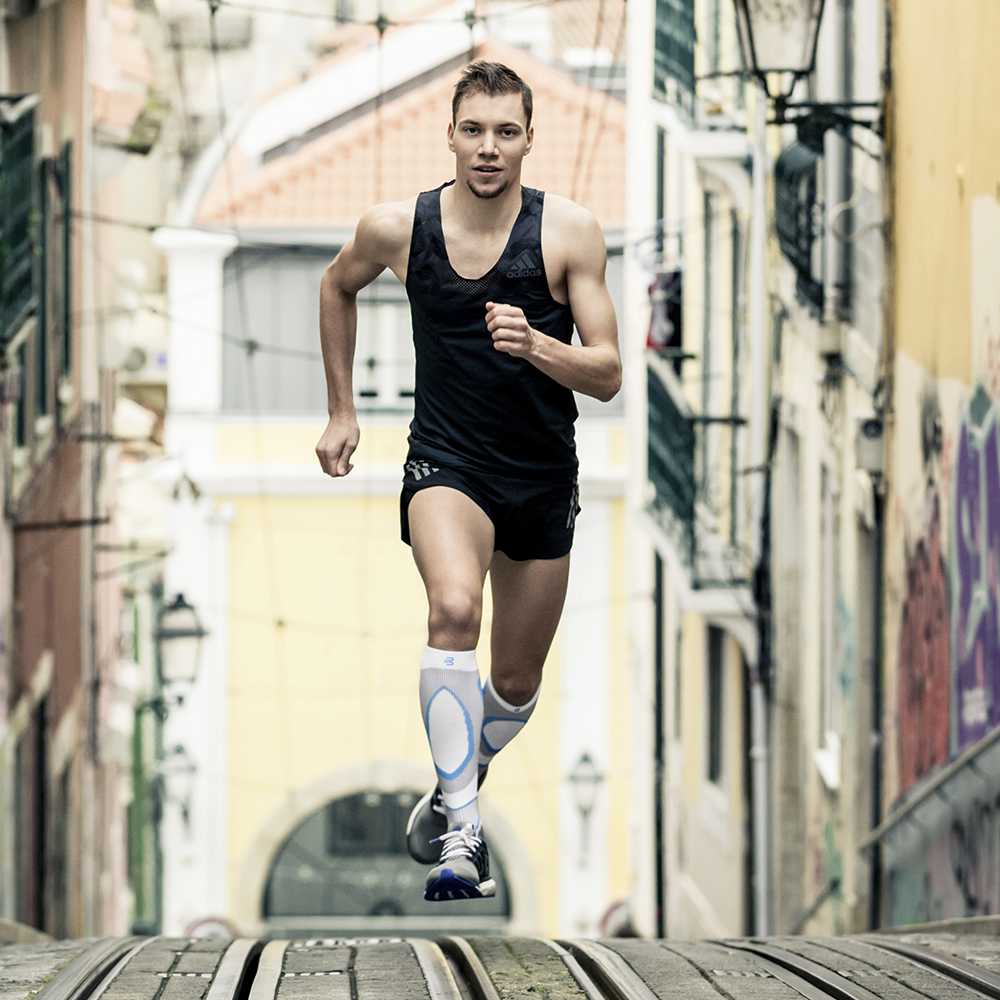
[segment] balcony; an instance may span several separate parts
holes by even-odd
[[[817,238],[821,227],[819,222],[821,207],[818,203],[818,166],[821,156],[817,150],[801,142],[794,142],[783,150],[775,164],[774,175],[776,230],[781,251],[794,267],[796,274],[796,291],[800,298],[818,314],[822,313],[824,302],[824,287],[822,281],[822,243]]]
[[[692,589],[746,587],[751,573],[743,541],[742,490],[738,460],[741,452],[739,433],[746,421],[735,415],[716,416],[695,414],[688,403],[667,352],[647,349],[647,373],[648,428],[647,467],[653,496],[645,511],[670,540],[687,569]]]

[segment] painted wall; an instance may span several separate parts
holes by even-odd
[[[940,1],[919,5],[895,3],[893,40],[896,179],[894,197],[895,289],[894,415],[890,429],[891,481],[887,520],[886,671],[886,809],[900,804],[946,763],[1000,726],[1000,282],[1000,125],[990,110],[1000,99],[1000,76],[991,60],[990,41],[1000,30],[1000,8],[988,0],[967,0],[956,18],[954,6]],[[996,814],[999,791],[995,765],[979,780],[966,773],[945,788],[950,804],[922,821],[924,830],[903,832],[887,843],[886,916],[896,922],[993,912],[1000,908],[1000,872]],[[954,85],[938,89],[925,72],[932,59]]]

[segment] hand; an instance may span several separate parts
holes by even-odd
[[[360,432],[355,414],[331,415],[331,416],[320,440],[315,449],[324,472],[333,477],[345,476],[354,468],[350,459],[359,442]]]
[[[540,334],[529,325],[522,309],[511,305],[486,302],[486,324],[491,333],[495,349],[519,357],[527,357],[535,351]]]

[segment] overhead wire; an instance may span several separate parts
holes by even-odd
[[[580,194],[581,198],[586,198],[589,191],[594,165],[597,159],[599,144],[603,135],[607,112],[612,98],[612,87],[609,79],[605,83],[605,92],[596,129],[595,140],[591,146]],[[626,33],[627,17],[627,0],[622,0],[622,12],[620,18],[617,36],[614,45],[610,67],[610,72],[614,72],[620,56]]]
[[[242,345],[247,351],[248,369],[252,367],[252,362],[253,356],[258,350],[271,349],[276,353],[280,353],[291,354],[294,349],[285,348],[281,349],[269,344],[267,349],[251,338],[238,338],[221,331],[221,336],[222,335]],[[267,616],[265,620],[268,624],[275,625],[277,621],[280,621],[282,629],[287,629],[291,624],[285,616],[281,615],[279,619],[275,619],[271,616]],[[241,284],[242,294],[245,296],[245,286],[243,283],[243,271],[237,267],[236,274],[236,281]],[[381,160],[377,161],[379,165],[376,171],[376,178],[377,190],[381,193]],[[317,353],[311,354],[307,352],[300,351],[295,353],[295,356],[306,358],[310,357],[315,358],[321,356]],[[235,227],[235,203],[232,199],[231,177],[229,177],[231,202],[230,211],[234,216],[234,229]],[[256,398],[254,394],[252,406],[255,419],[259,418],[260,412],[256,404]],[[217,45],[213,44],[213,57],[216,61],[216,70],[218,75],[218,56]],[[335,626],[331,626],[330,630],[333,634],[342,635],[344,630],[340,627]],[[289,247],[273,248],[273,245],[268,247],[269,250],[275,249],[275,253],[288,251]],[[223,3],[223,0],[217,0],[216,4],[216,8],[223,5],[228,6],[237,6],[239,5],[228,3]],[[270,533],[270,543],[272,547],[274,542],[273,535],[273,526],[269,529]],[[246,312],[245,299],[241,299],[241,308],[245,316]],[[382,137],[380,133],[376,144],[380,149],[382,142]],[[536,4],[523,4],[518,9],[523,9],[530,6],[536,6]],[[602,607],[609,605],[607,601],[603,600],[599,602]],[[594,155],[595,155],[592,148],[590,161],[592,165]],[[648,595],[641,595],[638,599],[643,599],[648,600]],[[598,136],[603,129],[599,122],[598,129]],[[609,96],[607,93],[605,96],[605,109]],[[366,634],[371,634],[366,628],[361,630]],[[244,323],[244,329],[249,331],[249,327]],[[277,607],[281,610],[282,606],[278,601]],[[259,454],[259,436],[258,438],[258,456]],[[272,570],[274,566],[273,557],[272,559]],[[619,45],[616,42],[616,51]],[[379,90],[381,98],[381,85]],[[366,530],[366,545],[367,543],[367,532]],[[221,86],[220,88],[220,100],[221,98]],[[241,240],[241,246],[245,244]],[[406,630],[412,626],[406,626]],[[378,155],[381,156],[381,149]],[[215,331],[218,335],[220,331]],[[363,590],[366,594],[368,590]],[[287,769],[285,773],[290,773]],[[283,668],[280,672],[284,673]],[[255,345],[252,347],[248,345]],[[272,579],[274,575],[272,572]]]
[[[337,14],[293,8],[283,8],[257,3],[249,3],[242,0],[206,0],[207,3],[215,2],[218,6],[258,13],[276,13],[337,24],[344,24],[377,27],[378,19],[352,18]],[[523,11],[541,6],[555,6],[568,0],[527,0],[527,2],[514,4],[501,4],[502,9],[498,11],[490,11],[477,15],[477,20],[485,21],[519,14]],[[457,17],[439,17],[431,15],[424,15],[414,18],[385,18],[386,28],[416,26],[422,24],[468,24],[468,15]]]
[[[576,153],[573,162],[573,172],[570,189],[570,199],[576,201],[578,197],[577,184],[582,157],[582,153],[585,147],[587,128],[589,122],[593,90],[593,74],[596,64],[599,45],[602,39],[605,7],[607,0],[598,0],[595,34],[587,74]]]

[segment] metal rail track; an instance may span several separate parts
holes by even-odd
[[[776,978],[784,981],[806,997],[817,1000],[883,1000],[879,995],[866,988],[811,960],[760,941],[746,943],[742,941],[720,940],[712,942],[722,947],[753,953],[759,963]]]
[[[452,964],[452,968],[461,976],[467,986],[469,996],[474,1000],[501,1000],[498,992],[481,960],[464,938],[453,936],[439,938],[437,943]]]
[[[34,1000],[90,1000],[104,991],[107,984],[127,962],[131,957],[148,944],[150,939],[135,937],[102,939],[70,962],[37,994]]]
[[[976,990],[988,997],[1000,999],[1000,976],[988,969],[952,955],[947,955],[923,946],[900,942],[894,939],[871,935],[861,939],[865,943],[894,953]]]
[[[664,986],[673,997],[681,983],[655,983],[642,951],[623,951],[594,940],[513,939],[505,950],[457,936],[435,938],[362,939],[362,948],[392,944],[401,997],[414,995],[414,986],[431,1000],[520,1000],[531,995],[536,983],[560,996],[582,996],[589,1000],[659,1000]],[[317,949],[309,962],[284,970],[292,941],[243,938],[208,948],[217,955],[214,972],[187,970],[199,967],[199,960],[184,967],[170,955],[188,947],[162,938],[102,939],[68,963],[31,1000],[99,1000],[120,975],[128,973],[139,997],[144,977],[197,976],[212,977],[203,1000],[277,1000],[315,997],[320,984],[314,979],[289,977],[329,976],[330,996],[340,998],[348,987],[352,1000],[391,996],[394,990],[392,974],[380,973],[380,961],[368,952],[366,979],[355,978],[356,947],[351,947],[351,960],[344,965],[343,951],[353,941],[336,939],[308,942]],[[819,950],[773,939],[706,940],[699,954],[688,948],[688,961],[711,983],[712,957],[719,950],[745,953],[759,974],[781,982],[805,1000],[884,1000],[884,980],[859,981],[859,976],[838,964],[834,969]],[[873,968],[880,954],[896,971],[887,971],[897,995],[919,995],[915,985],[904,985],[899,970],[913,966],[951,981],[970,997],[1000,1000],[1000,974],[948,953],[882,935],[869,934],[852,938],[871,952]],[[130,963],[151,944],[150,953],[130,967]],[[122,997],[121,985],[106,1000]],[[833,949],[830,960],[849,954]],[[302,942],[292,949],[302,956]],[[400,952],[404,942],[410,952]]]
[[[646,983],[618,953],[595,941],[568,940],[559,942],[572,956],[590,978],[603,992],[603,996],[612,1000],[657,1000],[657,996]]]

